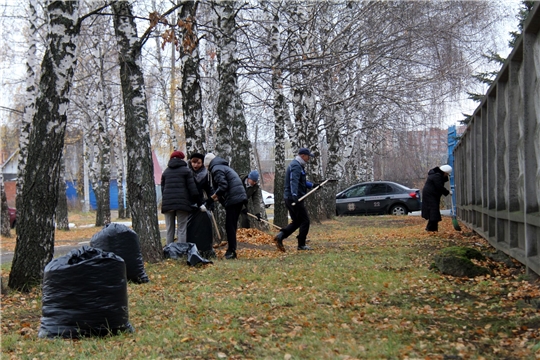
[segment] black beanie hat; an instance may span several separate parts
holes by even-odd
[[[200,160],[204,161],[204,155],[203,155],[200,153],[192,153],[190,157],[190,159],[197,158],[202,159]]]

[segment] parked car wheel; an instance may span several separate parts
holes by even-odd
[[[408,213],[408,211],[406,207],[402,205],[394,205],[390,210],[390,214],[393,215],[407,215]]]

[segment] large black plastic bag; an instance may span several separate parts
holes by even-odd
[[[139,238],[136,232],[122,224],[112,223],[107,225],[99,232],[92,237],[89,246],[101,249],[108,252],[112,252],[124,259],[126,265],[127,279],[135,283],[143,283],[150,282],[144,268],[144,264],[140,248]]]
[[[212,263],[213,262],[202,257],[199,253],[196,245],[192,243],[182,243],[174,242],[167,245],[163,248],[164,258],[178,259],[187,257],[187,265],[194,266],[201,263],[204,264]]]
[[[38,335],[41,338],[61,337],[66,338],[78,338],[84,336],[102,336],[125,331],[134,332],[133,328],[129,321],[127,284],[125,263],[123,259],[113,253],[103,251],[99,249],[84,246],[61,257],[54,259],[45,267],[44,272],[42,295],[42,312],[41,323]]]
[[[198,210],[191,212],[188,218],[187,233],[187,242],[195,244],[202,257],[209,258],[216,257],[213,247],[213,238],[211,214],[209,211],[203,212]]]

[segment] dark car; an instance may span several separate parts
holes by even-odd
[[[10,226],[11,228],[15,228],[16,224],[16,209],[8,207],[9,216]]]
[[[373,182],[367,182],[354,185],[342,191],[336,195],[336,215],[359,215],[382,214],[405,215],[413,211],[419,211],[421,207],[420,189],[411,189],[397,183],[386,181],[377,181]]]

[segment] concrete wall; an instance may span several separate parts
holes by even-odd
[[[539,210],[540,196],[540,41],[539,37],[540,19],[540,2],[533,9],[525,24],[525,31],[480,105],[475,111],[471,122],[454,151],[455,163],[455,191],[457,203],[457,215],[462,221],[488,240],[490,244],[526,265],[528,270],[540,275],[540,214]]]

